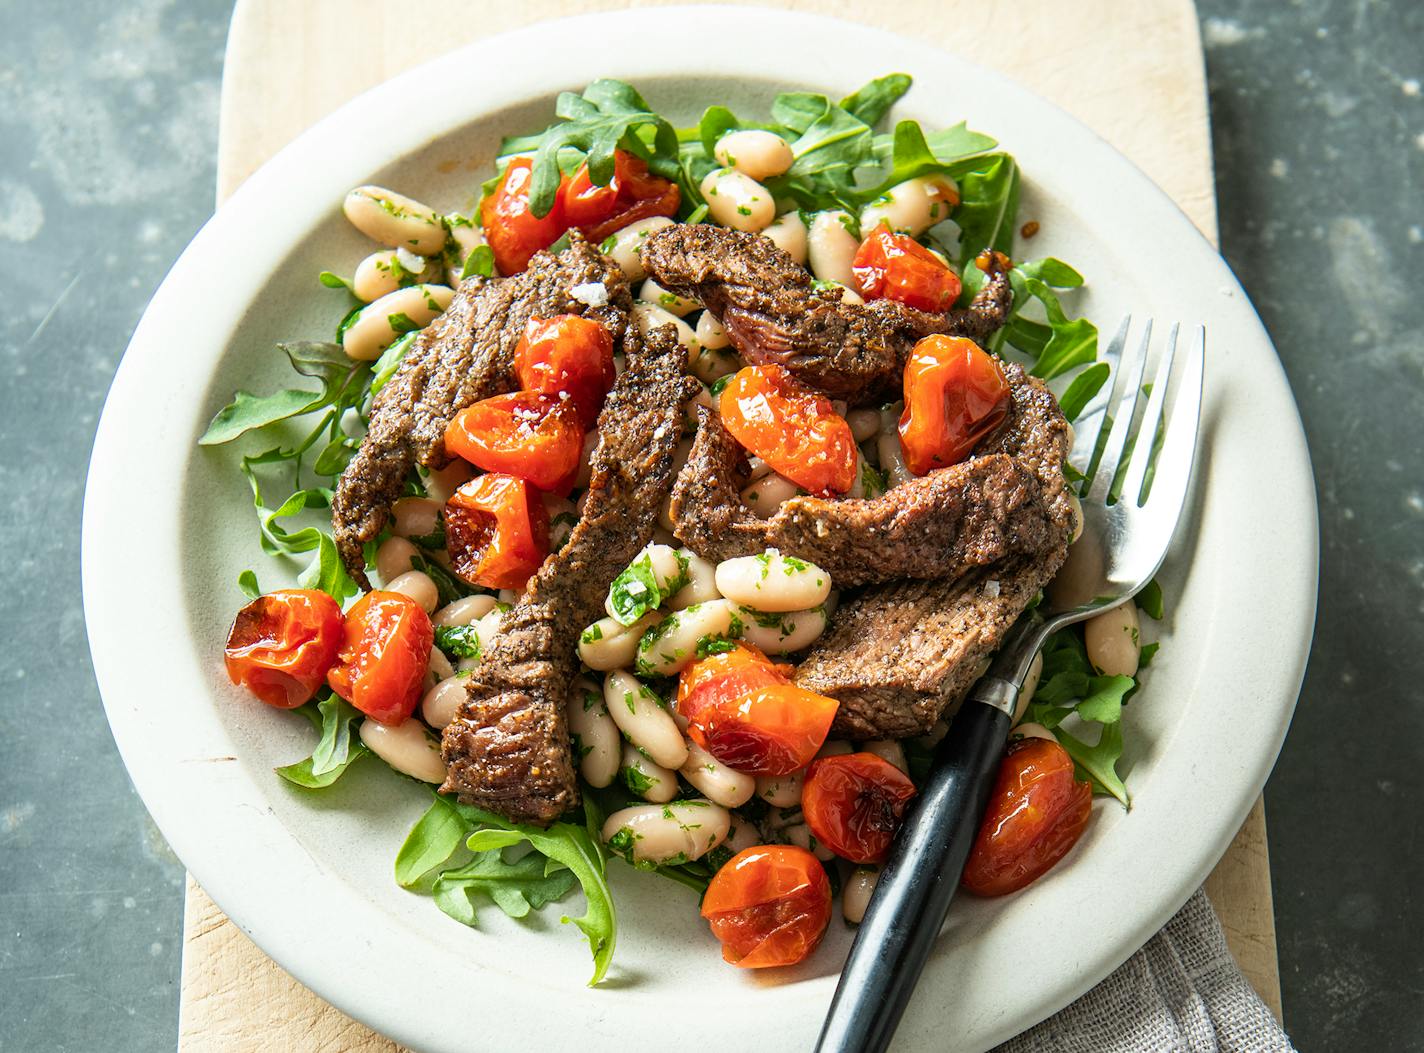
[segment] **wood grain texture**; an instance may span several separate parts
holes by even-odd
[[[1135,162],[1171,196],[1214,243],[1216,216],[1203,64],[1197,19],[1190,0],[1018,0],[1014,5],[967,0],[903,0],[893,5],[860,0],[783,0],[771,5],[832,15],[926,39],[1003,71],[1078,117]],[[548,18],[638,5],[608,0],[527,0],[519,5],[480,0],[425,0],[421,24],[443,26],[441,38],[391,31],[391,8],[377,0],[238,0],[230,32],[222,95],[217,196],[221,202],[259,166],[306,127],[369,87],[467,42]],[[257,948],[190,879],[188,886],[179,1047],[188,1053],[299,1049],[319,1053],[390,1053],[401,1048],[345,1016],[291,978]],[[1242,970],[1279,1018],[1280,996],[1263,805],[1259,800],[1206,886]]]

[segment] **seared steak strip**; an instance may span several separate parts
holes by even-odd
[[[983,456],[919,477],[873,499],[825,499],[801,495],[785,501],[770,519],[759,519],[740,497],[746,474],[744,451],[714,413],[700,407],[698,433],[689,458],[672,492],[673,533],[702,557],[717,561],[773,548],[820,565],[840,588],[902,579],[951,578],[1011,555],[1040,552],[1057,532],[1042,500],[1040,483],[1031,468],[1003,453]]]
[[[598,419],[600,440],[593,456],[593,474],[584,513],[563,547],[546,560],[514,607],[505,615],[495,641],[469,681],[468,697],[444,732],[442,753],[449,769],[442,791],[516,821],[548,824],[579,801],[564,710],[571,682],[579,667],[575,649],[580,630],[600,616],[608,586],[652,536],[659,508],[669,492],[684,400],[694,394],[684,373],[686,355],[670,326],[650,332],[643,347],[635,329],[627,333],[628,366],[617,381]]]
[[[350,576],[368,589],[362,545],[379,535],[413,465],[442,468],[449,460],[442,443],[446,427],[459,411],[478,401],[516,388],[513,355],[529,319],[567,313],[586,315],[606,325],[617,341],[625,328],[631,301],[628,283],[614,263],[587,244],[575,231],[570,233],[570,247],[555,257],[544,251],[534,256],[525,272],[509,278],[470,278],[460,286],[447,310],[419,334],[396,373],[372,402],[368,433],[339,480],[332,502],[333,536]],[[572,297],[572,288],[598,282],[608,291],[607,303],[593,308]]]

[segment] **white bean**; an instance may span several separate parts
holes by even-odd
[[[614,671],[605,678],[603,690],[605,702],[614,722],[630,742],[655,763],[665,768],[677,770],[687,759],[688,751],[680,730],[665,706],[655,693],[626,671]]]
[[[593,454],[599,442],[599,432],[595,429],[586,433],[580,457],[580,465],[573,485],[575,489],[585,490],[591,483],[592,465]]]
[[[343,332],[341,340],[344,351],[350,358],[360,361],[373,361],[403,334],[414,328],[421,329],[448,307],[454,292],[445,285],[420,284],[401,288],[382,297],[362,308],[354,320]]]
[[[851,217],[843,211],[817,212],[811,222],[807,238],[810,267],[816,278],[850,287],[853,283],[852,262],[860,243],[850,229]]]
[[[648,278],[644,280],[637,293],[637,300],[658,306],[680,318],[701,307],[697,301],[674,294],[663,288],[652,279]]]
[[[742,620],[742,639],[769,655],[789,654],[803,649],[811,644],[824,632],[829,620],[824,607],[817,607],[806,610],[789,612],[762,612],[745,607],[738,607],[737,612]]]
[[[610,617],[603,618],[589,626],[581,633],[577,649],[581,661],[590,668],[599,671],[606,671],[629,666],[633,663],[641,637],[650,628],[658,623],[660,616],[656,611],[652,611],[630,626],[625,626]]]
[[[425,722],[437,730],[442,730],[453,721],[459,707],[468,696],[468,678],[454,675],[441,680],[428,690],[423,697],[421,704],[421,715]]]
[[[634,303],[631,317],[642,335],[646,337],[653,329],[668,325],[675,327],[677,340],[687,352],[689,365],[694,363],[701,349],[697,341],[693,328],[685,321],[661,306],[639,300]]]
[[[655,763],[630,743],[624,741],[620,758],[619,776],[630,791],[650,802],[663,803],[673,800],[678,791],[676,773]]]
[[[1041,679],[1043,668],[1043,656],[1041,651],[1036,653],[1028,671],[1013,714],[1013,724],[1017,724],[1022,721],[1024,716]]]
[[[1140,657],[1140,633],[1136,605],[1129,600],[1087,620],[1084,625],[1085,644],[1088,660],[1098,674],[1110,676],[1136,676]]]
[[[401,594],[414,601],[428,614],[435,610],[439,602],[439,592],[433,580],[422,571],[412,570],[400,575],[385,585],[386,591]]]
[[[707,641],[732,638],[734,622],[741,620],[734,613],[734,607],[727,599],[715,599],[708,602],[695,604],[669,614],[644,634],[639,643],[636,660],[636,671],[643,676],[673,676],[700,657],[705,657],[704,647]]]
[[[455,675],[455,670],[446,654],[438,646],[432,646],[427,664],[427,684],[432,685],[439,681]]]
[[[580,774],[591,786],[602,788],[610,785],[617,775],[622,754],[621,741],[617,727],[609,714],[599,687],[587,677],[578,677],[572,685],[567,704],[567,718]]]
[[[1013,727],[1010,734],[1010,739],[1029,738],[1038,738],[1050,741],[1057,741],[1053,733],[1043,725],[1031,722],[1024,722]]]
[[[721,137],[714,146],[714,156],[720,165],[738,170],[754,180],[760,180],[784,174],[792,166],[794,159],[790,146],[780,135],[761,129],[749,129],[731,132]]]
[[[756,794],[770,805],[780,808],[800,807],[804,775],[804,771],[798,771],[784,776],[757,776]]]
[[[664,606],[674,611],[678,611],[696,604],[706,603],[721,598],[715,583],[715,566],[689,549],[684,547],[677,550],[686,559],[686,572],[690,579],[687,584],[670,598]]]
[[[690,358],[690,368],[694,376],[706,384],[712,384],[723,377],[736,372],[741,368],[741,360],[731,348],[713,349],[704,348],[699,345]]]
[[[603,840],[630,862],[644,865],[674,864],[698,859],[728,838],[732,817],[726,809],[705,800],[685,800],[663,807],[635,806],[615,812],[607,818],[601,832]]]
[[[404,537],[394,536],[381,543],[376,552],[376,567],[377,573],[382,582],[391,582],[412,569],[412,558],[420,554],[420,550],[412,543]]]
[[[352,290],[357,297],[368,304],[407,285],[434,281],[439,277],[435,267],[423,257],[409,255],[403,251],[381,250],[368,256],[356,267],[352,280]],[[414,271],[406,269],[404,262],[411,262],[417,267]]]
[[[854,748],[849,742],[842,740],[826,740],[816,755],[817,758],[846,755],[856,752]]]
[[[464,597],[453,601],[435,613],[432,619],[434,627],[454,627],[471,625],[495,610],[497,602],[493,596],[482,594]]]
[[[753,556],[737,557],[723,561],[716,566],[715,581],[719,592],[731,601],[762,612],[786,612],[806,610],[824,602],[831,589],[830,575],[813,563],[782,554],[773,548]]]
[[[688,758],[680,770],[681,775],[694,787],[715,803],[728,808],[738,807],[746,803],[755,792],[757,780],[752,776],[728,768],[695,743],[688,742]]]
[[[800,488],[794,483],[776,473],[769,473],[751,483],[741,491],[740,495],[743,502],[758,518],[768,519],[774,516],[784,502],[800,493]]]
[[[610,588],[604,604],[608,615],[623,624],[627,624],[658,608],[671,596],[687,584],[688,574],[679,551],[669,545],[650,543],[644,547]]]
[[[718,350],[729,346],[731,340],[717,318],[709,311],[704,310],[697,320],[695,331],[695,337],[703,349]]]
[[[896,740],[883,739],[868,741],[862,744],[861,750],[878,756],[908,775],[908,766],[903,746]]]
[[[444,468],[431,470],[425,477],[424,482],[428,497],[442,505],[447,503],[456,491],[473,477],[474,469],[469,463],[456,457]]]
[[[879,878],[881,868],[873,866],[858,866],[853,870],[844,887],[842,894],[843,914],[847,922],[858,924],[862,921]]]
[[[446,767],[441,757],[439,742],[427,733],[420,721],[408,719],[397,725],[386,725],[372,719],[362,721],[359,732],[362,742],[374,753],[397,771],[428,783],[441,784],[446,776]]]
[[[847,422],[851,429],[854,440],[857,444],[864,442],[880,432],[880,417],[879,410],[864,408],[849,411],[845,416]]]
[[[885,221],[893,231],[918,236],[933,226],[949,218],[950,212],[959,199],[959,193],[952,180],[941,174],[914,177],[891,188],[884,195],[869,204],[861,213],[861,230],[868,234]]]
[[[717,412],[717,407],[707,386],[698,384],[698,393],[684,403],[684,414],[683,423],[685,432],[690,433],[696,430],[698,422],[697,407],[703,407],[712,412]]]
[[[549,534],[549,546],[551,551],[558,551],[567,540],[579,517],[573,502],[553,494],[544,493],[540,495],[548,514],[550,523]]]
[[[429,498],[415,497],[406,497],[396,501],[392,507],[392,530],[399,537],[411,538],[427,537],[435,532],[443,506],[439,502]]]
[[[424,256],[434,256],[442,251],[446,238],[446,231],[433,209],[408,197],[378,186],[367,185],[356,188],[349,192],[343,203],[343,211],[349,221],[360,231],[373,239],[392,248],[406,248]]]
[[[640,281],[647,274],[641,260],[642,246],[651,232],[661,227],[672,225],[672,219],[660,216],[639,220],[618,230],[605,241],[602,249],[619,267],[630,282]]]
[[[808,235],[806,225],[798,212],[794,211],[781,215],[761,232],[797,263],[804,266],[808,257]]]
[[[461,216],[450,214],[444,218],[449,237],[444,253],[447,281],[455,289],[461,282],[465,261],[476,248],[487,243],[482,230],[470,221]]]
[[[719,225],[744,232],[759,232],[771,224],[775,217],[775,202],[771,193],[760,183],[738,170],[722,168],[710,171],[699,186],[705,199],[711,216]]]
[[[811,852],[821,861],[828,862],[835,858],[834,852],[817,840],[812,833],[808,825],[803,823],[787,827],[783,832],[783,836],[786,842],[795,845]]]
[[[745,821],[733,814],[729,834],[723,844],[729,853],[733,856],[748,848],[758,845],[762,841],[760,833],[754,824]]]
[[[880,470],[886,479],[887,487],[892,489],[907,482],[913,477],[906,464],[899,435],[895,432],[882,432],[877,440],[877,449]]]

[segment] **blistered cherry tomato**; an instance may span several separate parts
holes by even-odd
[[[433,641],[433,628],[429,617],[415,601],[402,594],[377,590],[364,595],[346,614],[344,638],[337,655],[338,663],[327,673],[327,681],[334,692],[379,723],[395,725],[407,719],[421,699]]]
[[[890,299],[927,312],[942,313],[948,311],[961,293],[961,280],[954,272],[911,236],[892,232],[886,221],[867,236],[852,259],[852,272],[859,292],[865,299]]]
[[[649,173],[645,160],[622,150],[615,152],[615,172],[607,186],[593,184],[586,164],[578,170],[563,190],[564,217],[569,227],[578,227],[594,244],[600,242],[610,234],[636,221],[651,217],[676,215],[680,202],[680,190],[674,182]]]
[[[495,190],[481,202],[480,209],[482,227],[500,273],[508,276],[524,271],[534,253],[551,245],[564,233],[566,226],[561,207],[562,187],[549,213],[541,217],[534,214],[530,206],[532,175],[532,161],[527,158],[515,158],[506,168]]]
[[[584,434],[577,411],[572,402],[531,391],[520,391],[487,398],[461,411],[446,429],[445,444],[448,451],[489,472],[502,473],[520,477],[541,490],[562,496],[568,493],[579,470]]]
[[[230,630],[225,652],[225,663],[231,682],[244,686],[264,702],[279,708],[294,708],[311,699],[323,682],[341,644],[343,617],[339,605],[327,593],[315,590],[278,590],[253,600],[239,611]]]
[[[983,823],[971,850],[962,879],[963,887],[980,896],[1000,896],[1027,886],[1062,859],[1082,835],[1091,814],[1091,784],[1075,779],[1074,762],[1060,744],[1045,739],[1031,738],[1010,743],[1000,767]]]
[[[839,856],[855,863],[879,863],[885,860],[909,802],[916,792],[913,781],[897,767],[875,754],[861,752],[823,758],[811,764],[803,784],[802,807],[807,824],[816,838]]]
[[[521,387],[527,391],[568,399],[577,411],[583,430],[593,427],[606,395],[616,379],[612,336],[602,324],[581,316],[566,314],[547,319],[531,318],[515,350],[515,368]]]
[[[731,378],[721,392],[719,407],[723,423],[742,446],[765,461],[774,471],[814,494],[846,493],[855,482],[856,446],[851,430],[845,419],[836,413],[829,399],[799,385],[783,367],[773,364],[746,366]]]
[[[1000,367],[993,357],[967,338],[935,335],[920,340],[912,350],[904,371],[904,408],[898,428],[907,468],[916,476],[960,462],[972,452],[976,444],[996,429],[1008,413],[1011,391]]]
[[[520,590],[549,553],[549,513],[538,492],[521,478],[489,472],[461,486],[444,507],[447,547],[455,573],[470,583],[487,588]]]
[[[788,844],[747,847],[726,863],[711,880],[702,902],[701,913],[722,945],[724,961],[746,968],[761,968],[796,964],[806,959],[817,947],[829,923],[832,897],[830,883],[820,862],[808,851]]]

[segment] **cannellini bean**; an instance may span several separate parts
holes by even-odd
[[[763,185],[737,169],[721,168],[709,172],[700,186],[711,216],[718,225],[745,232],[759,232],[771,224],[775,217],[775,202],[772,194]]]
[[[1136,605],[1130,599],[1084,622],[1085,646],[1089,662],[1100,675],[1136,676],[1140,655],[1140,631]]]
[[[723,845],[731,855],[735,855],[744,850],[761,843],[761,836],[755,825],[745,821],[733,814],[729,833]]]
[[[648,278],[644,280],[637,293],[637,299],[660,307],[680,318],[701,307],[697,301],[674,294],[663,288],[652,279]]]
[[[831,281],[817,283],[816,288],[823,290],[834,290],[839,292],[839,302],[856,305],[863,305],[865,301],[861,295],[851,287],[839,282]]]
[[[807,237],[808,255],[811,270],[817,279],[836,282],[848,288],[853,284],[852,261],[860,243],[851,230],[852,218],[843,211],[817,212],[811,222]]]
[[[804,813],[798,802],[796,807],[786,808],[775,808],[769,809],[762,821],[765,833],[777,834],[796,825],[804,823]]]
[[[949,218],[950,211],[959,199],[958,189],[952,180],[941,174],[914,177],[891,188],[885,194],[868,205],[861,213],[861,229],[868,234],[883,222],[887,223],[893,231],[918,236],[933,226]]]
[[[861,750],[878,756],[908,775],[908,766],[903,746],[896,740],[883,739],[867,741],[861,745]]]
[[[398,289],[363,307],[354,320],[344,331],[341,338],[343,349],[350,358],[360,361],[373,361],[403,334],[412,330],[422,328],[447,308],[454,292],[445,285],[420,284]]]
[[[780,135],[758,128],[729,132],[718,140],[714,148],[714,156],[720,165],[738,170],[754,180],[760,180],[784,174],[792,166],[794,159],[790,145]]]
[[[482,594],[460,598],[442,608],[433,615],[432,622],[435,627],[451,627],[471,625],[495,610],[497,602],[493,596]]]
[[[574,503],[566,498],[543,492],[540,496],[550,519],[549,538],[550,551],[558,551],[566,541],[579,517]]]
[[[899,434],[892,432],[882,432],[877,439],[877,450],[880,470],[885,477],[887,486],[892,489],[909,481],[913,477],[905,462]]]
[[[718,563],[715,573],[716,586],[722,595],[732,601],[758,611],[769,612],[801,611],[821,604],[828,597],[831,587],[830,575],[813,563],[790,556],[783,556],[777,549],[771,548],[758,555],[732,558]]]
[[[435,674],[432,683],[455,675],[455,670],[446,654],[438,646],[432,646],[427,666],[428,675]]]
[[[468,695],[468,680],[464,677],[453,675],[439,681],[424,694],[421,704],[421,715],[425,722],[437,730],[442,730],[454,720],[457,711]]]
[[[736,372],[741,368],[741,361],[735,352],[729,348],[715,349],[704,348],[699,346],[690,358],[690,368],[693,374],[705,384],[712,384],[723,377]]]
[[[1025,680],[1018,699],[1013,717],[1013,724],[1021,722],[1030,704],[1040,682],[1043,669],[1043,655],[1040,651],[1035,656],[1026,675]]]
[[[687,350],[689,365],[693,365],[701,349],[692,327],[682,319],[661,306],[639,300],[634,303],[631,317],[642,335],[646,336],[654,329],[668,324],[674,327],[679,343]]]
[[[753,482],[765,477],[772,472],[771,466],[764,460],[758,456],[751,454],[748,458],[748,479]]]
[[[412,569],[412,559],[420,554],[418,548],[404,537],[394,536],[381,543],[377,550],[375,559],[377,573],[382,582],[391,582]]]
[[[352,290],[357,297],[368,304],[407,285],[436,281],[439,276],[437,268],[424,257],[409,253],[404,250],[382,250],[368,256],[357,266],[352,279]],[[405,264],[411,264],[414,269],[409,269]]]
[[[853,870],[842,891],[842,904],[845,920],[853,924],[858,924],[862,921],[879,878],[881,868],[873,866],[858,866]]]
[[[404,595],[416,602],[427,614],[433,613],[439,602],[439,591],[433,580],[425,572],[413,570],[400,575],[384,587],[388,591]]]
[[[630,282],[640,281],[646,274],[641,259],[641,249],[649,234],[660,227],[671,225],[673,221],[666,217],[659,216],[636,221],[612,234],[604,243],[603,250],[618,265]]]
[[[681,610],[696,604],[706,603],[721,598],[715,583],[715,566],[688,548],[682,547],[678,551],[686,561],[686,572],[690,579],[687,584],[670,598],[664,606],[675,611]]]
[[[815,838],[807,824],[801,823],[787,828],[783,832],[783,836],[786,842],[795,845],[809,851],[822,861],[827,862],[835,858],[834,852],[821,843]]]
[[[601,831],[603,840],[633,864],[674,864],[698,859],[728,838],[732,815],[725,809],[706,800],[685,800],[663,807],[635,806],[618,811],[608,817]]]
[[[797,263],[804,266],[808,256],[808,235],[806,225],[798,212],[794,211],[781,215],[761,232]]]
[[[446,232],[434,210],[413,199],[378,186],[367,185],[356,188],[349,192],[343,203],[343,211],[349,221],[360,231],[373,239],[392,248],[406,248],[424,256],[437,256],[445,246]]]
[[[661,803],[671,801],[677,794],[677,777],[675,772],[657,764],[626,740],[622,745],[620,759],[619,776],[630,791],[650,802]]]
[[[778,808],[800,807],[804,775],[804,771],[798,771],[784,776],[758,776],[756,782],[756,795],[771,805]]]
[[[689,433],[695,431],[698,423],[697,407],[703,407],[712,412],[717,412],[716,404],[713,399],[707,386],[699,384],[699,391],[684,404],[684,430]]]
[[[639,642],[643,634],[660,620],[660,615],[654,610],[630,626],[625,626],[610,617],[603,618],[589,626],[581,633],[577,649],[581,661],[590,668],[599,671],[606,671],[630,666],[635,658]]]
[[[697,320],[695,331],[695,336],[702,348],[712,350],[718,350],[729,346],[731,340],[717,318],[709,311],[704,310]]]
[[[473,477],[474,469],[469,463],[461,459],[457,458],[444,468],[430,470],[424,481],[428,497],[442,505],[448,502],[455,492]]]
[[[574,754],[581,776],[592,786],[601,788],[610,785],[618,773],[622,751],[622,745],[618,729],[608,712],[600,687],[587,677],[578,677],[572,685],[567,704],[567,719],[573,742]]]
[[[757,518],[768,519],[774,516],[784,502],[800,492],[796,484],[775,473],[770,473],[751,483],[741,491],[741,499]]]
[[[1070,544],[1074,543],[1081,537],[1085,523],[1082,505],[1079,496],[1070,489],[1067,493],[1072,515],[1072,531],[1070,537]]]
[[[585,489],[590,485],[592,470],[592,458],[599,441],[599,434],[596,429],[586,433],[580,457],[580,465],[573,485],[575,489]]]
[[[444,254],[447,279],[452,288],[459,286],[466,259],[477,247],[486,243],[482,230],[467,219],[461,216],[450,214],[445,217],[445,223],[448,233],[448,239]]]
[[[626,625],[661,606],[664,601],[683,587],[688,581],[688,572],[684,564],[684,558],[677,549],[665,544],[650,543],[643,548],[610,588],[605,601],[605,609],[610,617]],[[638,611],[631,619],[626,613],[631,610]],[[625,574],[629,574],[628,579],[619,583]]]
[[[439,742],[429,735],[420,721],[408,719],[397,725],[386,725],[367,718],[360,726],[359,732],[362,742],[374,753],[397,771],[428,783],[441,784],[446,776],[446,768],[441,756]]]
[[[605,702],[614,722],[627,739],[657,765],[676,770],[687,760],[688,751],[680,730],[665,706],[655,693],[627,671],[614,671],[605,678],[603,690]]]
[[[715,803],[728,808],[738,807],[746,803],[755,792],[757,780],[752,776],[728,768],[695,743],[688,742],[688,758],[680,769],[681,775],[694,787]]]
[[[669,614],[643,635],[638,646],[635,669],[642,676],[673,676],[700,657],[706,657],[705,644],[713,640],[724,640],[733,637],[733,625],[740,621],[733,605],[727,599],[715,599],[708,602],[695,604]]]
[[[1041,724],[1029,722],[1025,722],[1013,727],[1010,734],[1010,738],[1039,738],[1056,742],[1056,738],[1052,732]]]
[[[736,609],[743,622],[741,639],[770,655],[786,654],[801,650],[810,645],[824,632],[829,620],[824,607],[792,612],[763,612],[742,606]]]
[[[862,408],[847,412],[845,416],[847,422],[851,429],[854,440],[857,444],[864,442],[880,433],[880,412],[874,409]]]
[[[855,752],[854,748],[849,742],[842,740],[827,740],[816,754],[817,758],[845,755]]]
[[[438,520],[443,508],[441,503],[430,498],[406,497],[396,501],[392,507],[392,529],[397,536],[406,538],[417,537],[426,537],[434,533],[438,525]]]

